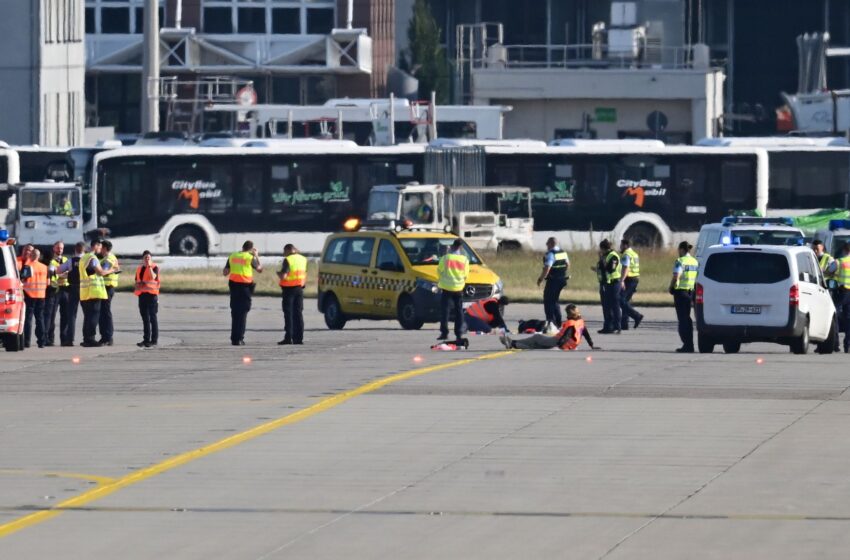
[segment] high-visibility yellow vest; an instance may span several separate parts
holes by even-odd
[[[695,286],[699,264],[696,258],[695,258],[690,255],[686,255],[676,260],[676,262],[681,268],[681,272],[678,277],[675,287],[676,290],[690,291],[694,290]]]
[[[252,264],[254,256],[249,252],[235,252],[229,256],[228,263],[230,272],[229,276],[229,280],[238,283],[242,283],[249,284],[253,283],[253,269]]]
[[[610,263],[614,258],[619,259],[617,252],[612,250],[605,257],[605,278],[607,283],[611,284],[620,279],[622,275],[619,265],[614,268],[613,272],[609,270],[611,268]]]
[[[81,259],[78,266],[80,278],[80,300],[84,301],[101,299],[102,300],[108,299],[108,295],[106,289],[103,277],[96,274],[89,275],[86,270],[87,266],[92,259],[97,260],[97,255],[92,252],[84,255]]]
[[[640,275],[639,257],[638,253],[631,248],[627,248],[622,254],[629,257],[629,272],[628,276],[631,278],[638,278]]]
[[[50,260],[49,265],[53,270],[49,277],[50,288],[61,288],[69,286],[67,276],[63,277],[59,277],[58,269],[69,260],[66,256],[63,255],[58,258],[54,258]]]
[[[825,278],[832,278],[832,274],[827,271],[827,270],[831,264],[835,259],[829,254],[825,252],[819,259],[819,266],[821,270],[824,274]]]
[[[288,264],[287,273],[280,281],[279,285],[282,287],[304,287],[306,283],[307,271],[307,259],[303,255],[295,253],[287,256],[285,260]]]
[[[118,267],[118,262],[117,258],[113,253],[109,253],[105,258],[100,260],[102,268],[110,270],[114,269]],[[104,277],[104,283],[106,287],[118,288],[118,274],[110,274]],[[104,266],[107,264],[108,262],[108,266]]]
[[[69,217],[73,216],[73,207],[72,203],[68,200],[67,200],[63,203],[62,214],[63,216]]]
[[[850,256],[846,256],[837,260],[837,269],[835,279],[839,287],[846,289],[850,289]]]
[[[460,291],[464,288],[469,272],[469,261],[465,255],[453,253],[448,253],[441,258],[438,265],[438,272],[439,276],[438,287],[444,290],[454,292]]]

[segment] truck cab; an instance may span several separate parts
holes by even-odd
[[[73,183],[63,183],[41,182],[39,183],[24,183],[14,187],[16,202],[14,230],[19,242],[23,244],[30,244],[40,247],[50,246],[61,240],[67,247],[83,240],[83,222],[80,185]]]
[[[530,189],[526,187],[462,187],[448,188],[440,184],[426,185],[409,183],[402,185],[381,185],[373,187],[370,193],[365,224],[369,226],[449,232],[460,237],[476,250],[532,249],[533,222]]]

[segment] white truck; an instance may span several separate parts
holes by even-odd
[[[20,245],[31,244],[40,247],[48,247],[61,240],[67,246],[72,246],[77,242],[84,240],[81,192],[81,186],[75,183],[39,182],[18,184],[11,187],[15,208],[10,210],[8,218],[14,236]]]
[[[532,250],[533,223],[530,188],[524,187],[447,187],[438,184],[422,185],[414,183],[399,185],[381,185],[373,187],[370,192],[365,226],[383,226],[452,232],[462,238],[475,250]]]

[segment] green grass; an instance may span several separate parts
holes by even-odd
[[[542,302],[542,288],[535,285],[542,266],[542,254],[519,253],[495,254],[483,254],[484,261],[503,279],[506,295],[518,302]],[[641,279],[635,302],[645,305],[670,305],[672,300],[667,291],[675,254],[667,251],[641,252]],[[228,290],[227,281],[219,269],[201,269],[163,270],[163,293],[215,293],[226,294]],[[567,288],[562,295],[562,300],[578,303],[599,303],[597,275],[589,268],[597,263],[596,252],[584,251],[570,253],[570,279]],[[257,284],[256,295],[276,296],[280,294],[274,265],[261,274],[254,274]],[[315,297],[317,292],[317,266],[314,260],[308,264],[308,278],[305,296]],[[122,275],[119,289],[128,290],[132,288],[132,275]]]

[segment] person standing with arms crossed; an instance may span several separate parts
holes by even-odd
[[[303,289],[306,284],[307,270],[307,260],[291,243],[284,246],[284,258],[281,270],[277,273],[282,293],[282,308],[284,316],[284,325],[285,329],[284,338],[277,343],[280,345],[303,344],[304,323],[303,318]]]
[[[675,351],[679,353],[694,353],[693,332],[693,322],[691,316],[691,310],[693,306],[693,296],[699,265],[698,260],[689,254],[693,246],[683,240],[678,247],[679,258],[675,262],[669,292],[674,298],[674,304],[676,311],[678,323],[678,332],[683,345]]]
[[[253,272],[262,273],[263,269],[258,256],[258,250],[254,247],[253,242],[249,240],[243,244],[242,251],[231,254],[223,270],[223,275],[228,277],[229,283],[231,315],[232,319],[231,334],[231,343],[235,346],[245,345],[244,339],[247,323],[247,317],[251,308],[252,296],[255,286],[253,279]]]
[[[622,269],[621,288],[621,330],[629,330],[629,318],[634,319],[634,328],[637,328],[643,319],[643,315],[636,311],[631,304],[632,297],[636,291],[639,282],[640,270],[639,257],[638,253],[631,248],[629,239],[625,238],[621,240],[620,248]]]
[[[158,296],[160,291],[161,279],[159,268],[153,263],[151,252],[146,249],[143,253],[143,262],[137,269],[135,276],[135,288],[134,293],[138,298],[139,309],[143,324],[143,341],[136,346],[148,348],[158,345]]]
[[[438,282],[438,287],[441,291],[441,309],[440,332],[439,341],[447,340],[449,335],[448,322],[450,313],[454,311],[454,333],[458,341],[463,339],[464,316],[463,305],[463,292],[470,269],[469,262],[463,251],[463,242],[459,239],[455,239],[449,251],[440,258],[437,269],[439,277]]]
[[[544,295],[544,311],[546,318],[546,331],[561,329],[562,317],[559,302],[561,292],[567,285],[569,262],[568,254],[559,247],[557,239],[551,237],[546,242],[547,250],[543,260],[543,267],[540,275],[537,280],[538,288],[545,279]]]
[[[114,326],[111,305],[118,283],[118,273],[120,273],[120,266],[116,256],[111,252],[112,248],[112,243],[108,240],[104,240],[100,254],[100,263],[102,268],[109,273],[104,278],[104,282],[107,292],[107,299],[102,301],[99,322],[99,329],[101,337],[99,342],[101,345],[112,346],[113,344]]]
[[[109,273],[100,266],[99,253],[102,247],[102,240],[97,240],[92,243],[90,252],[82,256],[78,266],[80,282],[80,300],[83,313],[83,340],[80,346],[87,347],[97,347],[101,346],[96,337],[102,302],[109,299],[104,279]]]

